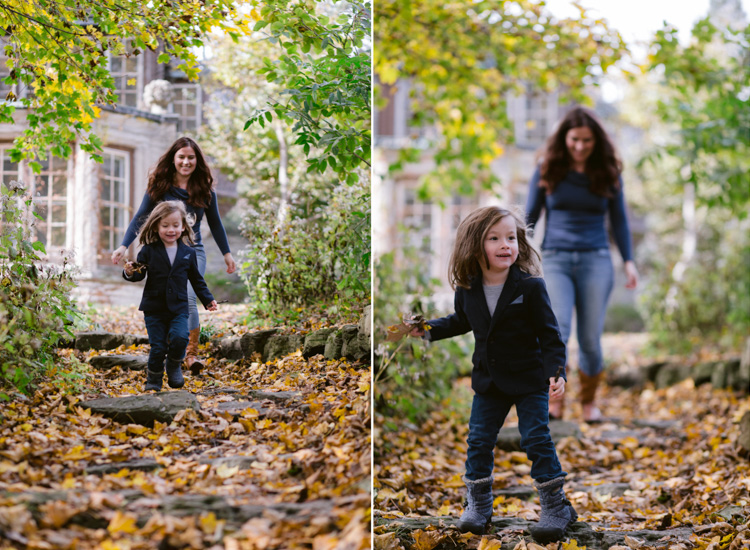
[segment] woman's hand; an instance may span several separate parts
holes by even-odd
[[[551,401],[556,400],[562,398],[565,391],[565,379],[561,377],[552,377],[548,380],[550,381],[549,392],[549,397]]]
[[[628,289],[634,289],[637,287],[639,274],[634,261],[630,260],[630,261],[625,262],[624,266],[625,274],[627,279],[625,287]]]
[[[228,253],[224,255],[224,260],[227,267],[226,272],[229,274],[235,272],[236,268],[235,259],[234,261],[232,254]]]
[[[111,258],[113,265],[117,265],[124,256],[128,248],[124,246],[120,246],[112,253]]]

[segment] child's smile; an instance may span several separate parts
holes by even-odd
[[[183,231],[182,217],[179,211],[176,211],[171,214],[161,219],[158,226],[159,237],[166,246],[174,245],[181,236]]]
[[[518,256],[518,246],[516,226],[515,220],[510,216],[506,216],[490,228],[486,235],[484,242],[484,250],[486,257],[486,261],[481,262],[484,273],[497,274],[507,271],[516,260]]]

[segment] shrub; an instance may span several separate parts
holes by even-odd
[[[380,256],[375,266],[374,323],[375,358],[373,367],[376,405],[379,413],[385,416],[406,417],[413,421],[420,421],[433,409],[441,405],[453,390],[453,381],[459,376],[470,374],[472,366],[473,338],[471,334],[444,340],[434,345],[409,336],[399,342],[385,342],[385,327],[399,323],[404,313],[424,314],[428,318],[440,316],[431,297],[439,281],[432,279],[425,273],[424,266],[428,264],[414,248],[405,248],[400,251],[405,258],[405,262],[397,263],[393,252]]]
[[[12,386],[25,393],[32,380],[53,368],[54,349],[61,340],[74,335],[66,326],[71,325],[78,314],[70,297],[70,291],[74,283],[68,259],[63,257],[62,265],[42,264],[39,254],[46,254],[43,243],[31,240],[33,223],[29,223],[29,211],[33,217],[40,218],[33,210],[33,202],[21,183],[11,182],[0,187],[0,384],[7,388]],[[0,393],[0,398],[7,398],[6,393]]]
[[[247,286],[255,315],[262,318],[275,317],[290,318],[296,310],[305,309],[309,315],[314,308],[339,310],[357,307],[370,296],[370,220],[369,197],[362,183],[354,186],[341,185],[325,190],[326,199],[320,198],[305,205],[293,207],[284,223],[279,224],[272,201],[250,212],[240,228],[251,243],[241,254],[240,273]]]

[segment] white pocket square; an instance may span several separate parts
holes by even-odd
[[[523,303],[523,295],[519,295],[514,301],[512,301],[510,305],[521,304]]]
[[[188,259],[188,260],[190,259],[190,255],[188,254],[189,255],[185,255],[183,259]]]

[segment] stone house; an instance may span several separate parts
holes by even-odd
[[[199,83],[187,81],[182,73],[156,61],[160,52],[146,51],[137,57],[109,56],[108,61],[119,99],[116,107],[102,106],[100,118],[94,122],[94,132],[103,140],[102,163],[96,162],[75,143],[69,160],[48,155],[39,174],[34,174],[26,162],[12,163],[7,153],[13,141],[26,127],[26,110],[18,101],[14,124],[0,124],[0,176],[3,182],[17,180],[27,184],[42,220],[35,223],[36,238],[45,244],[48,261],[57,262],[66,254],[79,270],[79,285],[76,290],[81,300],[120,304],[138,303],[141,293],[122,281],[119,269],[111,264],[110,255],[119,243],[145,192],[148,172],[177,137],[193,132],[201,125],[205,95]],[[236,187],[214,169],[222,214],[236,199]],[[0,82],[0,101],[11,91],[20,98],[31,92],[27,89],[12,87]],[[0,78],[7,75],[4,59],[0,53]],[[134,244],[129,252],[135,257],[136,250]],[[210,234],[207,225],[203,234]]]

